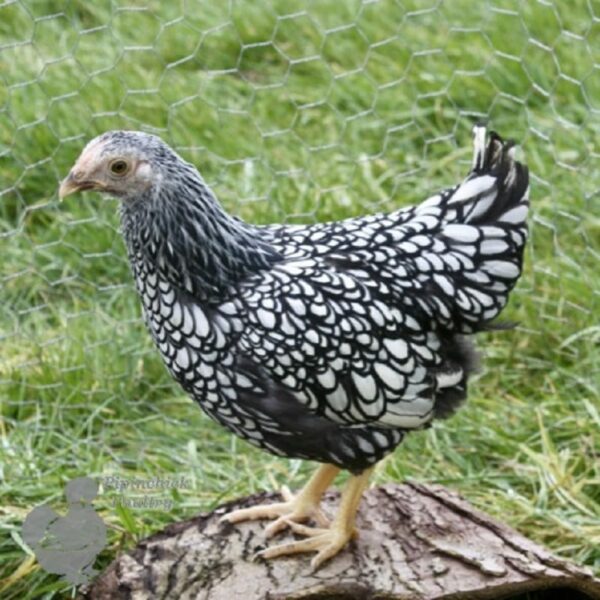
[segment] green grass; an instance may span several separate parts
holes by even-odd
[[[174,493],[172,510],[114,510],[112,492],[104,490],[95,503],[111,531],[100,565],[147,534],[232,498],[288,482],[297,487],[313,466],[272,457],[248,447],[209,422],[169,379],[142,325],[118,229],[115,206],[90,193],[58,205],[56,187],[87,139],[107,129],[140,127],[157,132],[197,164],[229,210],[248,220],[302,222],[341,218],[413,203],[462,177],[469,165],[471,122],[486,115],[501,134],[520,140],[532,173],[532,235],[525,274],[504,316],[521,324],[516,330],[480,335],[486,370],[474,382],[469,403],[455,418],[409,438],[376,474],[375,482],[415,479],[449,484],[477,505],[560,554],[600,571],[600,208],[600,7],[597,2],[517,2],[512,0],[425,2],[286,1],[217,3],[101,2],[26,1],[0,3],[0,524],[0,595],[4,598],[32,599],[70,596],[71,588],[37,567],[19,537],[24,516],[45,500],[64,510],[63,485],[76,476],[186,476],[194,485]]]

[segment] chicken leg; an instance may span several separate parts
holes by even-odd
[[[327,528],[312,528],[293,522],[288,523],[289,527],[296,533],[308,538],[304,540],[290,542],[271,547],[259,552],[258,556],[268,559],[293,554],[317,551],[316,555],[311,562],[311,566],[315,570],[324,562],[339,553],[353,536],[355,532],[355,519],[362,495],[367,486],[373,466],[357,476],[353,476],[348,482],[342,494],[339,510],[332,524]]]
[[[237,523],[249,520],[270,519],[275,519],[265,530],[265,536],[268,538],[287,528],[312,518],[323,528],[328,526],[328,521],[319,508],[321,497],[333,481],[340,469],[333,465],[323,464],[316,471],[301,491],[295,497],[286,486],[281,492],[284,502],[276,503],[235,510],[223,516],[221,522]]]

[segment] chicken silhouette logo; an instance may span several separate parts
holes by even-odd
[[[22,537],[34,552],[41,567],[51,573],[62,575],[65,580],[75,585],[86,583],[98,572],[92,567],[96,557],[106,545],[106,525],[95,511],[91,504],[98,492],[98,484],[90,477],[80,477],[69,482],[66,487],[66,496],[69,507],[65,516],[58,515],[48,504],[39,506],[32,510],[25,519],[22,530]]]

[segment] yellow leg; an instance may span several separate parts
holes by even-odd
[[[309,539],[281,544],[264,550],[258,555],[268,559],[291,554],[317,551],[317,555],[311,560],[311,565],[315,570],[324,562],[339,553],[353,536],[356,515],[361,497],[368,484],[369,477],[374,468],[370,468],[359,475],[351,478],[343,491],[338,512],[330,528],[312,528],[290,522],[290,527],[294,532],[308,537]]]
[[[334,465],[325,464],[320,466],[300,492],[294,497],[286,486],[281,491],[284,501],[277,503],[236,510],[229,513],[222,517],[221,521],[236,523],[248,520],[275,519],[265,530],[266,538],[270,537],[294,523],[300,523],[312,517],[320,526],[324,527],[328,526],[328,521],[319,508],[321,497],[333,481],[340,469]]]

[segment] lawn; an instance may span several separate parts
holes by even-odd
[[[0,581],[2,599],[70,598],[73,588],[40,569],[20,538],[21,523],[33,507],[46,501],[64,511],[64,484],[74,477],[185,477],[191,485],[159,493],[173,501],[170,510],[115,507],[116,490],[102,489],[95,505],[109,527],[109,543],[96,564],[102,566],[142,537],[233,498],[289,482],[298,488],[313,465],[266,456],[218,428],[172,383],[143,326],[118,227],[116,204],[89,192],[59,204],[56,188],[87,140],[108,128],[141,128],[158,133],[198,166],[229,211],[254,222],[315,222],[392,209],[416,202],[463,177],[470,162],[470,129],[475,119],[488,118],[499,132],[520,141],[532,175],[532,230],[524,275],[504,315],[519,327],[479,336],[486,364],[472,385],[469,403],[456,417],[413,435],[376,471],[375,483],[412,479],[449,485],[475,504],[559,554],[600,571],[600,4],[596,0],[567,2],[492,0],[485,2],[287,0],[212,2],[10,0],[0,3]]]

